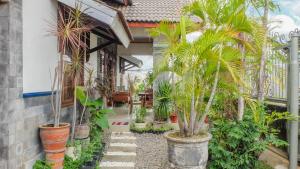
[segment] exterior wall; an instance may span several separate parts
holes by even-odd
[[[34,162],[43,155],[39,138],[38,127],[40,125],[51,121],[53,116],[50,107],[50,96],[23,98],[23,47],[22,6],[24,1],[26,4],[28,0],[12,0],[7,3],[0,3],[0,85],[0,164],[0,168],[3,169],[31,169]],[[63,110],[63,121],[68,121],[69,117],[68,112],[73,110],[69,108]],[[40,46],[34,46],[30,48],[33,55]],[[45,73],[38,67],[35,67],[35,72]],[[48,83],[44,81],[43,85],[48,85]],[[24,42],[29,42],[26,38]],[[30,78],[35,78],[33,74]]]
[[[97,51],[90,54],[90,56],[89,61],[85,64],[87,65],[85,65],[88,69],[93,70],[93,74],[92,76],[94,80],[97,76]],[[90,36],[90,49],[91,49],[97,46],[97,39],[98,37],[94,34],[91,33]],[[87,80],[88,76],[87,72],[85,72],[85,76],[84,74],[85,80]]]
[[[166,44],[162,44],[160,39],[156,38],[155,38],[153,42],[153,69],[156,69],[158,65],[159,65],[161,61],[162,63],[164,49],[168,47],[167,46]],[[158,84],[159,81],[164,80],[171,81],[171,73],[161,73],[154,82],[153,86],[153,90],[156,91]]]
[[[57,42],[57,38],[52,35],[50,35],[50,31],[56,28],[57,18],[57,1],[49,0],[23,0],[23,9],[23,75],[23,93],[40,92],[51,91],[51,83],[49,71],[51,69],[52,79],[54,75],[54,70],[57,64],[58,56]],[[37,8],[32,8],[35,6]]]

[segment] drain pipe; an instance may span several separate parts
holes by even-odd
[[[291,78],[290,83],[291,81],[290,88],[290,98],[289,102],[290,112],[293,116],[298,117],[299,113],[299,75],[298,58],[298,54],[299,48],[298,50],[299,34],[295,32],[291,34],[291,38],[290,59],[290,64],[289,62],[290,70],[290,75],[289,77]],[[289,146],[289,161],[290,159],[289,169],[297,169],[298,164],[297,166],[298,160],[297,162],[298,156],[298,120],[294,120],[290,121],[290,128],[289,133],[290,131],[290,136],[289,141],[290,139]]]

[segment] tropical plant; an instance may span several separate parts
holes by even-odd
[[[66,67],[64,59],[64,55],[71,51],[72,68],[71,72],[76,74],[76,79],[78,79],[78,69],[81,69],[80,58],[82,54],[82,49],[86,48],[86,44],[81,40],[84,33],[89,31],[91,28],[83,24],[83,19],[81,13],[81,7],[77,3],[75,9],[65,8],[61,7],[59,8],[58,17],[57,23],[54,23],[50,31],[50,34],[56,36],[58,40],[59,48],[59,61],[57,66],[55,70],[55,74],[51,89],[52,91],[52,95],[51,99],[52,107],[55,117],[54,123],[56,127],[59,126],[60,121],[61,107],[62,90],[64,87],[64,75],[66,72]],[[54,100],[54,94],[56,95]],[[56,89],[56,92],[53,91]]]
[[[33,166],[33,169],[51,169],[51,165],[46,162],[47,161],[41,160],[37,160]]]
[[[175,74],[177,80],[172,93],[172,99],[175,103],[178,115],[178,121],[180,128],[180,135],[185,137],[199,134],[204,125],[204,121],[211,108],[218,86],[220,79],[229,79],[233,87],[232,90],[237,91],[238,85],[246,85],[240,76],[241,72],[241,59],[244,53],[249,54],[255,52],[254,48],[249,41],[251,41],[255,27],[246,14],[245,0],[233,0],[229,1],[223,0],[214,0],[210,1],[200,0],[196,0],[194,3],[184,8],[184,13],[179,24],[163,22],[159,27],[151,31],[152,36],[163,36],[166,42],[169,46],[165,53],[164,63],[156,70],[156,76],[162,72],[169,71]],[[192,40],[186,38],[191,32],[195,32],[200,36]],[[187,18],[192,15],[200,21],[195,23]],[[243,52],[238,48],[239,43],[245,47]],[[240,33],[249,38],[240,38]]]
[[[138,123],[144,123],[145,121],[146,112],[146,108],[144,107],[142,107],[138,109],[136,113],[136,117],[135,122]]]
[[[171,98],[172,88],[171,84],[167,81],[162,81],[158,82],[158,87],[156,91],[155,92],[155,96],[154,113],[154,119],[157,121],[164,121],[168,120],[168,119],[172,110],[172,102]]]
[[[95,100],[88,97],[86,93],[85,88],[83,87],[78,86],[76,89],[77,91],[77,97],[81,104],[86,107],[86,110],[90,112],[89,124],[91,129],[91,137],[96,136],[100,135],[99,133],[103,131],[104,129],[109,127],[107,115],[107,113],[111,113],[112,111],[113,110],[103,108],[103,103],[102,99],[95,99]]]
[[[211,132],[214,136],[211,141],[209,145],[209,152],[210,156],[209,169],[217,169],[221,168],[226,169],[255,169],[255,167],[259,165],[258,162],[259,155],[265,150],[267,149],[270,144],[277,146],[285,146],[288,144],[286,142],[281,140],[277,137],[278,131],[271,126],[271,124],[278,120],[287,119],[291,119],[291,116],[287,113],[279,113],[275,112],[268,114],[261,107],[260,113],[264,120],[259,122],[255,120],[254,113],[249,109],[247,109],[243,120],[231,119],[225,118],[218,112],[210,116],[211,119],[213,119],[213,127],[211,128]]]
[[[267,59],[269,52],[268,54],[269,49],[268,49],[270,45],[272,45],[271,41],[272,37],[269,36],[269,30],[270,32],[269,25],[269,19],[270,11],[274,11],[278,9],[279,9],[279,7],[274,0],[248,0],[252,7],[256,10],[258,15],[260,15],[263,30],[262,33],[263,37],[261,43],[258,43],[261,45],[259,53],[260,53],[259,68],[259,72],[257,75],[257,92],[258,102],[263,103],[266,92],[265,90],[266,82],[267,78],[266,77],[267,69],[266,71],[266,66],[268,62]],[[261,12],[259,11],[263,11],[261,17]]]

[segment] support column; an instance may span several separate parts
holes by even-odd
[[[22,140],[24,139],[21,134],[23,119],[21,112],[24,106],[22,98],[22,78],[23,74],[22,41],[22,0],[11,0],[8,2],[0,3],[0,97],[0,167],[2,169],[17,169],[22,167],[22,161],[23,147]]]
[[[289,92],[290,96],[289,97],[290,99],[288,104],[290,113],[295,116],[298,117],[299,113],[299,76],[298,55],[298,51],[299,51],[298,47],[299,37],[297,33],[293,33],[291,37],[290,60],[289,66],[290,68],[290,76],[291,80],[290,89],[288,89],[292,92]],[[290,121],[290,128],[289,133],[290,131],[289,137],[290,135],[289,142],[289,158],[290,162],[289,169],[297,169],[298,159],[298,122],[299,121],[295,120],[294,121]]]

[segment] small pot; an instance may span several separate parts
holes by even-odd
[[[65,154],[73,159],[76,159],[76,154],[75,156],[76,152],[75,154],[76,150],[76,148],[74,147],[67,147],[66,149],[66,153]]]
[[[206,169],[206,167],[208,159],[208,145],[210,138],[211,140],[211,136],[208,132],[205,136],[197,138],[192,138],[186,137],[188,138],[174,137],[173,134],[179,131],[172,131],[164,134],[165,138],[167,139],[168,147],[168,157],[171,168],[182,169]]]
[[[96,162],[94,161],[88,161],[84,163],[81,167],[81,169],[94,169],[96,164]]]
[[[178,118],[176,113],[172,113],[170,116],[170,119],[172,123],[177,123],[177,120]]]
[[[80,124],[82,125],[77,125],[75,128],[75,139],[85,139],[89,137],[90,129],[90,127],[86,124]]]
[[[135,123],[135,127],[139,129],[141,129],[146,128],[146,123]]]

